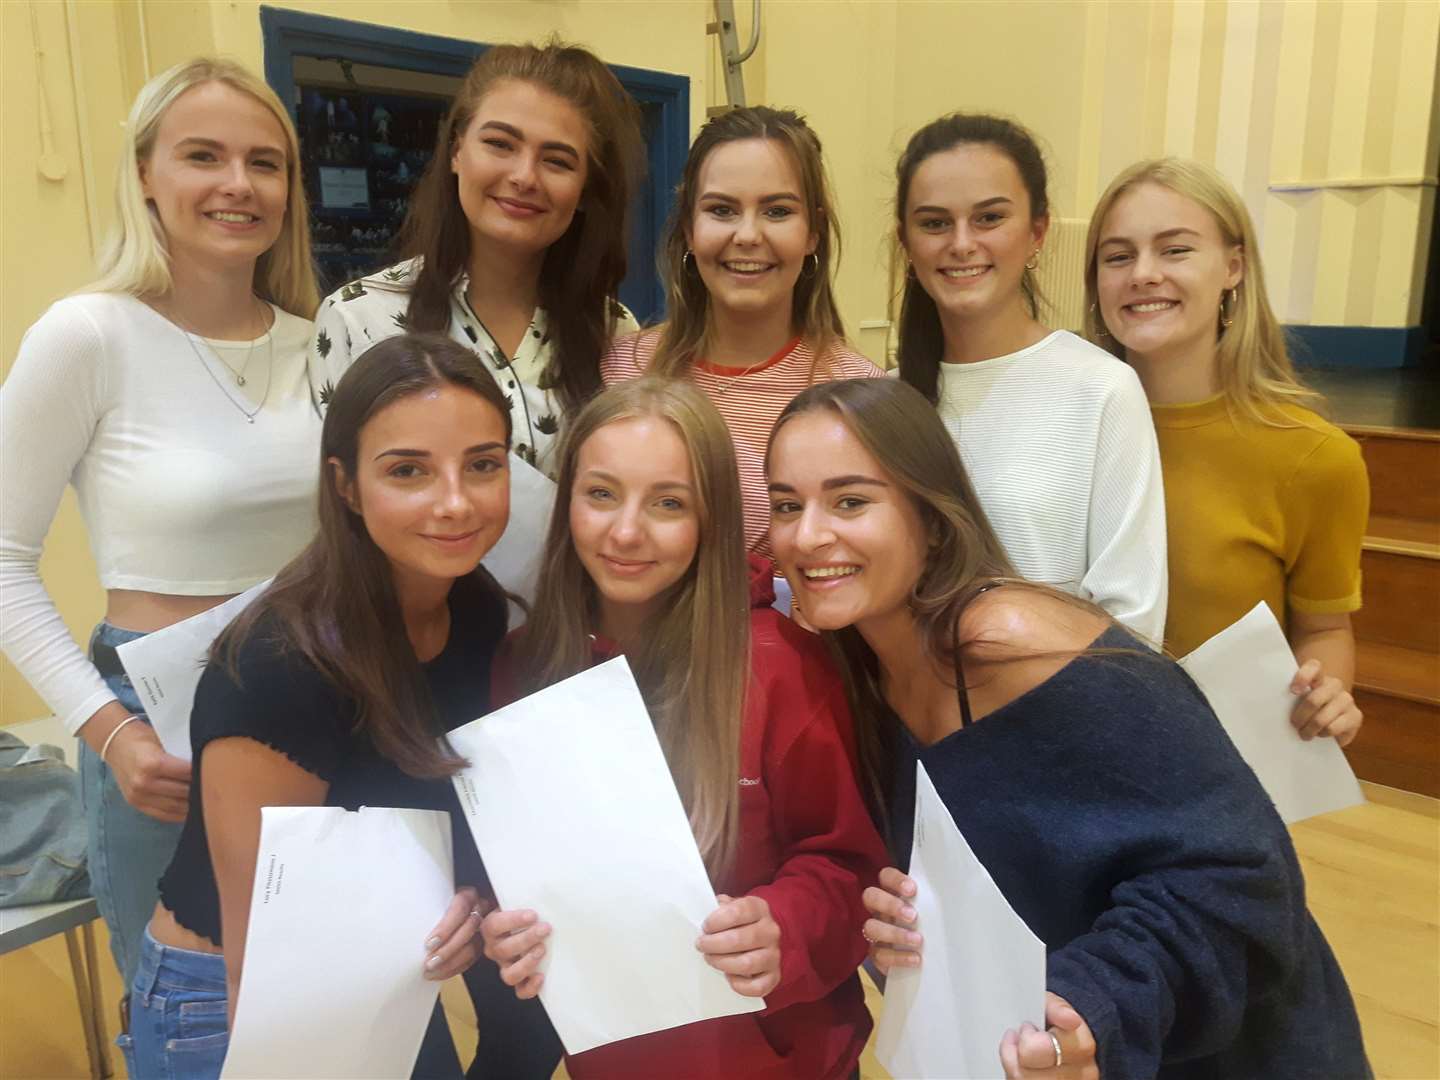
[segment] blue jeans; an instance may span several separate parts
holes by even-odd
[[[198,952],[161,945],[142,927],[136,973],[130,985],[130,1028],[115,1040],[124,1053],[128,1075],[137,1080],[218,1080],[228,1045],[227,988],[224,955]]]
[[[142,933],[137,972],[130,986],[130,1031],[115,1040],[125,1054],[127,1074],[134,1080],[218,1080],[228,1048],[228,992],[224,956],[160,945],[145,928]],[[463,1076],[455,1046],[441,1006],[437,1001],[418,1054],[411,1080],[460,1080]]]
[[[144,932],[158,900],[158,881],[169,863],[179,839],[181,825],[159,821],[129,806],[108,766],[81,740],[78,748],[81,797],[88,835],[88,862],[93,894],[110,933],[112,954],[126,986],[135,978]],[[127,675],[107,675],[105,682],[127,711],[144,716],[142,707]],[[145,636],[140,632],[120,629],[103,622],[96,627],[90,642],[115,646]]]

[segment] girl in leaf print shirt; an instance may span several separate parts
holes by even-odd
[[[551,445],[565,418],[600,388],[599,360],[614,335],[637,328],[632,316],[613,299],[626,272],[628,207],[639,173],[643,145],[636,108],[612,73],[590,52],[577,46],[510,44],[490,47],[472,68],[438,132],[436,152],[412,196],[401,243],[409,259],[344,286],[321,302],[314,342],[317,396],[323,398],[356,356],[386,337],[409,331],[441,332],[478,352],[509,399],[518,457],[548,473]]]

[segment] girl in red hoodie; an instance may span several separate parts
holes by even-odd
[[[625,654],[649,709],[720,904],[699,929],[696,947],[740,994],[765,998],[765,1011],[703,1022],[618,1042],[567,1058],[574,1080],[610,1077],[843,1078],[854,1073],[871,1025],[856,972],[865,952],[861,893],[887,859],[855,780],[853,736],[843,685],[820,641],[771,609],[769,565],[746,568],[738,475],[728,430],[710,400],[689,381],[645,378],[612,386],[588,404],[570,424],[559,453],[558,491],[534,613],[497,659],[496,705],[536,691],[616,654]],[[521,999],[538,994],[549,928],[540,911],[494,911],[482,923],[486,952]]]

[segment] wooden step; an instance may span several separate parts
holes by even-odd
[[[1369,549],[1390,551],[1440,560],[1440,523],[1415,521],[1408,519],[1371,513],[1363,543]]]
[[[1425,523],[1440,523],[1440,432],[1416,429],[1347,426],[1345,430],[1360,443],[1370,480],[1372,521],[1376,516]]]
[[[1353,769],[1361,779],[1433,797],[1440,797],[1440,705],[1408,699],[1367,689],[1357,684],[1354,694],[1357,703],[1365,714],[1365,721],[1360,733],[1345,751]]]
[[[1362,582],[1363,606],[1352,618],[1357,639],[1429,652],[1440,652],[1440,558],[1404,550],[1404,545],[1372,546],[1368,541],[1362,553]]]
[[[1357,644],[1355,685],[1368,691],[1440,707],[1440,654],[1361,640]]]

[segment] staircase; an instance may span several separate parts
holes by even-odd
[[[1362,554],[1364,607],[1352,617],[1357,640],[1357,667],[1354,695],[1366,718],[1363,729],[1346,753],[1360,778],[1430,796],[1440,796],[1440,431],[1412,429],[1346,426],[1346,431],[1360,443],[1370,477],[1371,512]]]

